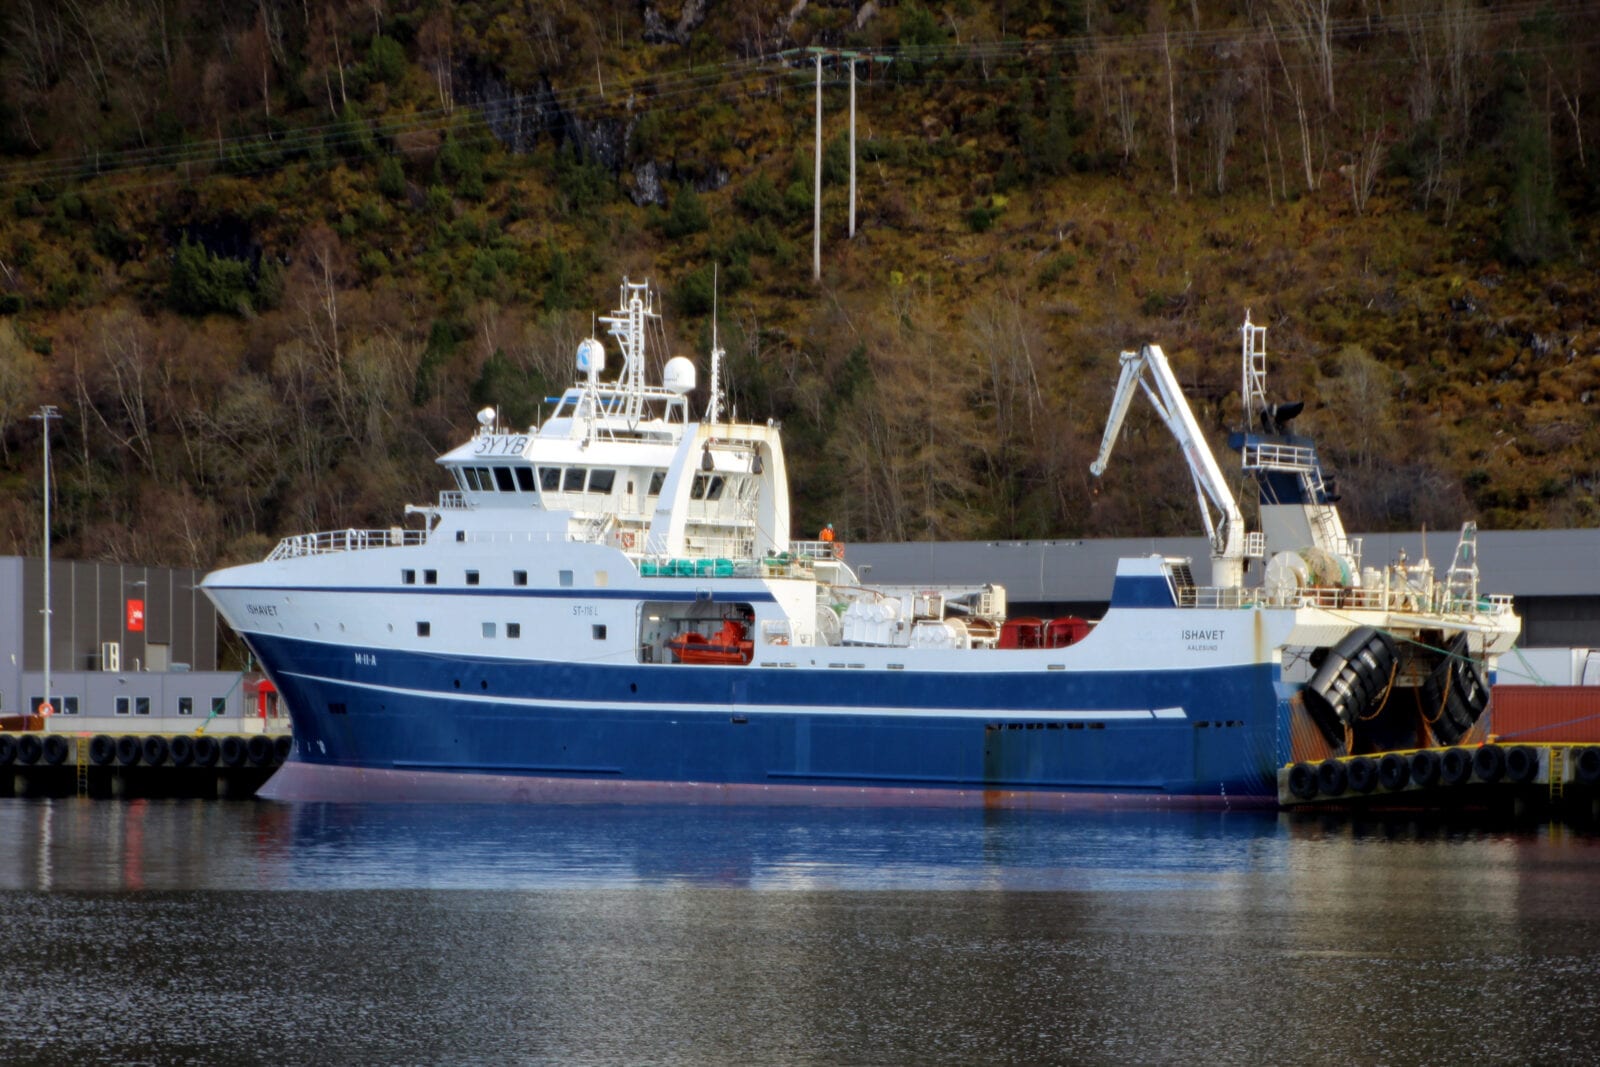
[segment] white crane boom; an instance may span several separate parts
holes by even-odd
[[[1198,497],[1201,513],[1212,548],[1213,586],[1233,588],[1242,587],[1246,537],[1243,515],[1212,453],[1163,352],[1159,345],[1145,345],[1137,352],[1121,352],[1121,371],[1098,456],[1089,469],[1097,477],[1103,474],[1132,399],[1135,384],[1142,388],[1183,452]]]

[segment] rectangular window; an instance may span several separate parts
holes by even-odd
[[[193,712],[193,698],[188,696],[178,697],[177,704],[177,714],[181,716],[192,716]]]
[[[566,470],[563,480],[562,489],[566,492],[583,492],[587,469],[574,467]]]
[[[476,570],[467,570],[465,573],[465,581],[467,586],[476,586],[480,584],[480,572]]]
[[[493,469],[498,489],[503,492],[513,492],[517,490],[511,468],[501,466]]]
[[[115,715],[126,715],[130,714],[131,706],[131,699],[126,696],[117,696],[115,699]]]
[[[614,484],[616,471],[611,469],[595,469],[590,472],[587,491],[597,493],[611,493]]]
[[[573,571],[569,570],[560,570],[558,573],[558,582],[561,587],[571,587],[573,584]]]
[[[506,637],[510,639],[519,639],[521,631],[520,623],[514,622],[508,622],[506,625]]]
[[[57,706],[61,713],[67,715],[75,715],[79,714],[79,698],[76,696],[66,696],[57,699]]]
[[[427,621],[418,621],[416,624],[416,632],[418,637],[427,637],[431,636],[431,623]]]
[[[523,587],[527,586],[527,572],[524,570],[515,570],[513,573],[513,584],[519,587]]]
[[[559,491],[562,472],[560,468],[543,467],[539,469],[540,486],[543,491],[550,492]]]
[[[607,635],[607,628],[605,624],[594,624],[592,627],[593,638],[596,640],[605,640]]]
[[[496,635],[496,624],[492,622],[482,622],[482,636],[486,638],[494,638]]]
[[[519,491],[530,492],[535,491],[535,486],[532,468],[524,466],[514,468]]]
[[[402,569],[402,583],[408,585],[414,585],[416,582],[416,571],[413,569]]]
[[[491,492],[495,490],[495,481],[490,469],[486,467],[479,467],[475,469],[477,470],[478,478],[482,491]]]
[[[476,468],[468,467],[464,467],[459,471],[467,489],[473,491],[480,491],[480,486]]]
[[[135,715],[150,715],[150,698],[147,696],[137,696],[135,699]]]
[[[656,470],[652,475],[646,495],[654,496],[660,493],[664,483],[666,472],[662,470]]]
[[[226,714],[227,708],[227,697],[211,697],[211,716],[222,716]]]
[[[424,571],[424,584],[429,585],[437,585],[437,571],[432,569],[428,569]]]

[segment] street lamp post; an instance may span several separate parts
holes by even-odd
[[[44,471],[43,476],[43,561],[44,565],[43,626],[43,678],[44,694],[41,707],[35,710],[42,715],[49,714],[53,709],[51,678],[51,556],[50,552],[51,536],[50,513],[51,496],[50,489],[50,419],[61,417],[54,405],[42,405],[30,418],[40,420],[42,425]]]

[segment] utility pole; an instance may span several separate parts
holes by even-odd
[[[44,490],[43,513],[43,583],[43,680],[44,694],[41,706],[34,711],[44,716],[53,711],[51,676],[51,591],[50,554],[51,536],[50,513],[50,419],[59,417],[59,411],[52,405],[41,405],[38,411],[30,417],[41,421],[43,432],[43,458],[44,462],[43,485]]]
[[[815,57],[816,73],[814,179],[814,238],[813,271],[814,281],[820,281],[820,245],[822,154],[823,149],[822,134],[822,53],[818,52]]]
[[[852,52],[848,57],[850,73],[850,144],[849,237],[853,239],[856,227],[856,57]]]

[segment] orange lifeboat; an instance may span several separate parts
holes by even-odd
[[[753,656],[753,642],[747,638],[745,625],[738,620],[726,619],[718,633],[710,638],[696,631],[686,632],[668,642],[667,647],[680,663],[741,665],[749,663]]]

